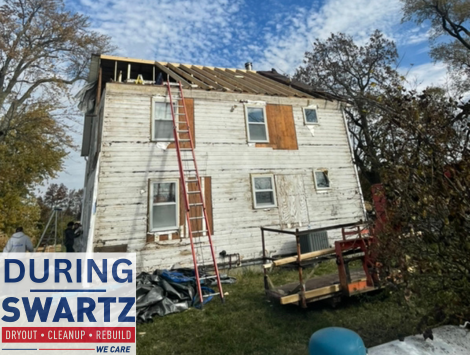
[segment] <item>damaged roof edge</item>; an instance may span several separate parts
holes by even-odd
[[[101,56],[100,54],[92,54],[90,63],[87,81],[88,83],[95,82],[98,78]]]
[[[168,75],[175,81],[180,81],[185,88],[198,88],[207,90],[230,91],[245,93],[256,93],[273,96],[315,98],[347,102],[346,99],[314,88],[299,81],[291,79],[274,71],[258,71],[243,69],[217,68],[208,66],[191,65],[121,57],[103,54],[93,54],[91,58],[88,79],[88,83],[94,82],[98,79],[100,68],[104,63],[115,62],[124,62],[129,64],[129,68],[132,63],[139,65],[149,65]],[[107,73],[108,78],[104,82],[108,80],[116,80],[116,73],[114,69],[114,75]],[[155,69],[154,70],[154,79],[155,81]],[[112,71],[108,67],[108,72]]]
[[[345,102],[349,102],[346,98],[323,91],[318,90],[311,86],[299,81],[295,79],[292,79],[284,75],[280,74],[274,69],[270,71],[257,71],[257,73],[263,76],[275,81],[283,84],[292,88],[306,93],[310,95],[330,100],[335,100]]]

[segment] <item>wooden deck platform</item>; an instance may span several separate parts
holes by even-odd
[[[307,302],[313,302],[341,295],[342,294],[338,273],[326,275],[317,277],[307,280],[305,284],[306,288],[305,295]],[[267,296],[278,301],[282,304],[297,303],[300,299],[300,289],[299,282],[294,282],[288,284],[276,287],[273,289],[266,291]],[[356,282],[365,280],[366,276],[363,269],[350,269],[351,281]],[[371,291],[375,289],[373,286],[369,288],[360,290],[356,293]]]

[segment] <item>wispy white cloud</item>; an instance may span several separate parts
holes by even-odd
[[[226,55],[222,55],[223,48],[230,47],[242,25],[237,15],[244,0],[136,0],[132,1],[124,0],[107,0],[101,1],[83,0],[69,1],[68,5],[89,16],[95,29],[112,37],[119,48],[118,54],[130,57],[211,65],[217,64],[222,65],[230,62]]]
[[[342,32],[353,36],[359,43],[367,39],[375,29],[380,29],[389,37],[393,38],[395,29],[400,21],[400,0],[327,0],[320,6],[316,2],[309,8],[303,8],[297,9],[296,14],[291,18],[286,19],[280,28],[283,28],[278,33],[266,35],[264,56],[260,61],[260,67],[276,67],[283,72],[292,73],[302,62],[304,52],[311,49],[311,44],[316,38],[325,39],[332,33]]]
[[[426,41],[428,35],[425,28],[400,25],[400,0],[300,0],[294,1],[272,0],[268,2],[251,0],[65,0],[67,6],[88,16],[94,29],[112,37],[119,50],[116,54],[129,57],[215,66],[241,68],[246,61],[252,61],[256,70],[268,70],[272,68],[292,74],[302,62],[305,51],[311,50],[311,45],[315,38],[326,39],[331,33],[343,32],[353,36],[359,43],[366,40],[375,29],[381,30],[388,38],[395,39],[399,45],[412,47]],[[416,65],[411,71],[423,85],[442,82],[441,75],[445,76],[445,68],[428,65]],[[60,176],[73,188],[82,187],[83,175],[76,171],[84,170],[81,158],[75,153],[67,164],[68,174]],[[77,137],[77,144],[81,143]]]
[[[406,76],[411,88],[419,91],[431,86],[444,86],[448,83],[447,68],[444,63],[425,63],[411,67],[411,69],[405,68],[400,68],[401,73]]]

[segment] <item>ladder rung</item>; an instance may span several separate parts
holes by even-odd
[[[199,191],[191,191],[186,193],[190,194],[198,194],[201,192]]]
[[[174,121],[178,124],[187,124],[187,122],[185,121]]]
[[[192,206],[203,206],[203,204],[201,203],[193,203],[188,205],[191,207]]]
[[[178,83],[170,82],[169,81],[169,85],[172,86],[179,86],[179,83],[177,82]]]
[[[199,277],[199,280],[211,279],[216,278],[216,275],[213,275],[209,276]]]
[[[192,151],[192,149],[190,148],[180,148],[180,151]]]
[[[199,233],[205,233],[209,231],[207,230],[201,230],[197,231],[193,231],[190,233],[194,234]]]
[[[180,160],[184,161],[192,161],[195,159],[193,158],[187,158],[183,159]]]
[[[178,133],[189,133],[189,130],[177,130]]]
[[[193,220],[204,219],[204,217],[191,217],[188,219]]]
[[[190,140],[188,139],[179,139],[179,142],[190,142]]]
[[[204,298],[215,296],[216,296],[221,294],[218,292],[216,293],[212,293],[203,295]]]

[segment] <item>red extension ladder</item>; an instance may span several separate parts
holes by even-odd
[[[182,192],[184,197],[184,204],[186,220],[191,247],[198,294],[202,308],[204,302],[204,298],[219,295],[223,303],[225,299],[220,279],[217,263],[212,242],[212,238],[203,193],[203,189],[196,162],[193,139],[189,122],[181,82],[174,83],[169,81],[166,82],[173,122],[173,131],[177,154]],[[214,276],[217,280],[218,292],[214,293],[204,294],[201,287],[201,282],[205,279],[214,279]],[[215,271],[215,275],[201,277],[199,268],[206,265],[212,265]],[[209,248],[212,262],[207,264],[204,263],[204,259],[203,248]],[[178,91],[177,94],[172,94],[171,86],[176,86]]]

